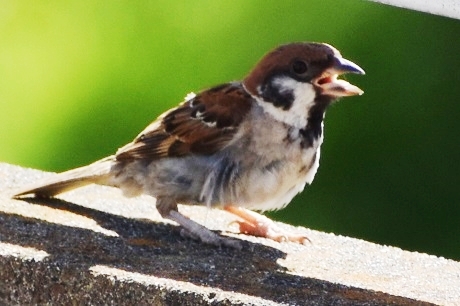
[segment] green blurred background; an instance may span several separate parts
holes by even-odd
[[[460,188],[458,184],[460,165],[458,125],[460,110],[460,21],[356,0],[286,1],[97,1],[81,0],[77,1],[3,1],[0,10],[0,161],[52,171],[60,171],[86,164],[110,154],[129,141],[163,111],[180,102],[187,93],[228,81],[242,78],[263,54],[278,44],[294,41],[324,41],[336,46],[345,57],[356,62],[366,70],[366,76],[349,75],[348,79],[366,91],[364,96],[344,99],[329,110],[326,119],[326,137],[322,152],[321,166],[314,183],[284,210],[270,214],[273,218],[294,224],[460,260]]]

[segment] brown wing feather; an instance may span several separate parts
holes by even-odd
[[[252,99],[240,83],[229,83],[212,88],[202,92],[193,98],[188,100],[177,107],[165,113],[152,123],[131,143],[119,149],[116,155],[116,159],[121,161],[126,160],[150,158],[154,159],[166,157],[176,157],[191,154],[198,154],[207,155],[212,154],[226,146],[236,133],[241,122],[251,107]]]

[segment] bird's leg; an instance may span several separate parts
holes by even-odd
[[[213,232],[207,228],[192,220],[182,214],[178,211],[177,204],[173,201],[165,199],[157,199],[157,208],[161,215],[165,218],[169,219],[178,223],[182,227],[181,234],[183,236],[197,240],[207,244],[218,246],[225,246],[237,249],[242,249],[241,243],[237,241],[229,238],[223,237]]]
[[[280,228],[271,220],[265,216],[250,210],[232,205],[228,205],[223,208],[229,212],[236,215],[245,221],[236,221],[239,225],[240,232],[246,234],[256,236],[263,237],[274,240],[280,242],[285,241],[289,241],[304,244],[311,241],[304,235],[298,234],[294,234]]]

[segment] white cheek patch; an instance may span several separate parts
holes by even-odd
[[[292,92],[294,96],[294,100],[291,107],[287,110],[283,110],[282,108],[274,106],[272,103],[264,101],[261,97],[254,97],[259,105],[268,113],[279,121],[298,128],[304,128],[307,124],[308,112],[313,105],[316,96],[316,92],[314,89],[312,84],[308,83],[300,82],[288,77],[281,77],[273,80],[273,84],[288,91],[288,90]]]

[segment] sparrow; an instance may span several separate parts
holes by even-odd
[[[208,244],[219,246],[241,247],[238,241],[218,234],[180,213],[177,204],[198,205],[223,209],[238,216],[243,221],[238,221],[240,233],[264,237],[278,241],[289,241],[303,243],[309,240],[305,235],[290,233],[277,227],[273,221],[255,211],[277,210],[285,207],[307,184],[311,184],[319,166],[320,148],[323,141],[323,121],[327,107],[339,97],[364,94],[361,89],[337,77],[346,73],[364,74],[364,70],[354,63],[342,57],[338,50],[326,43],[299,42],[282,45],[267,53],[243,80],[222,84],[200,92],[187,94],[184,102],[162,114],[142,131],[132,142],[120,148],[115,154],[85,166],[54,175],[47,179],[16,192],[13,198],[19,198],[29,194],[39,197],[51,197],[66,191],[93,183],[121,188],[125,196],[150,195],[156,199],[156,207],[162,217],[175,221],[182,227],[181,234]]]

